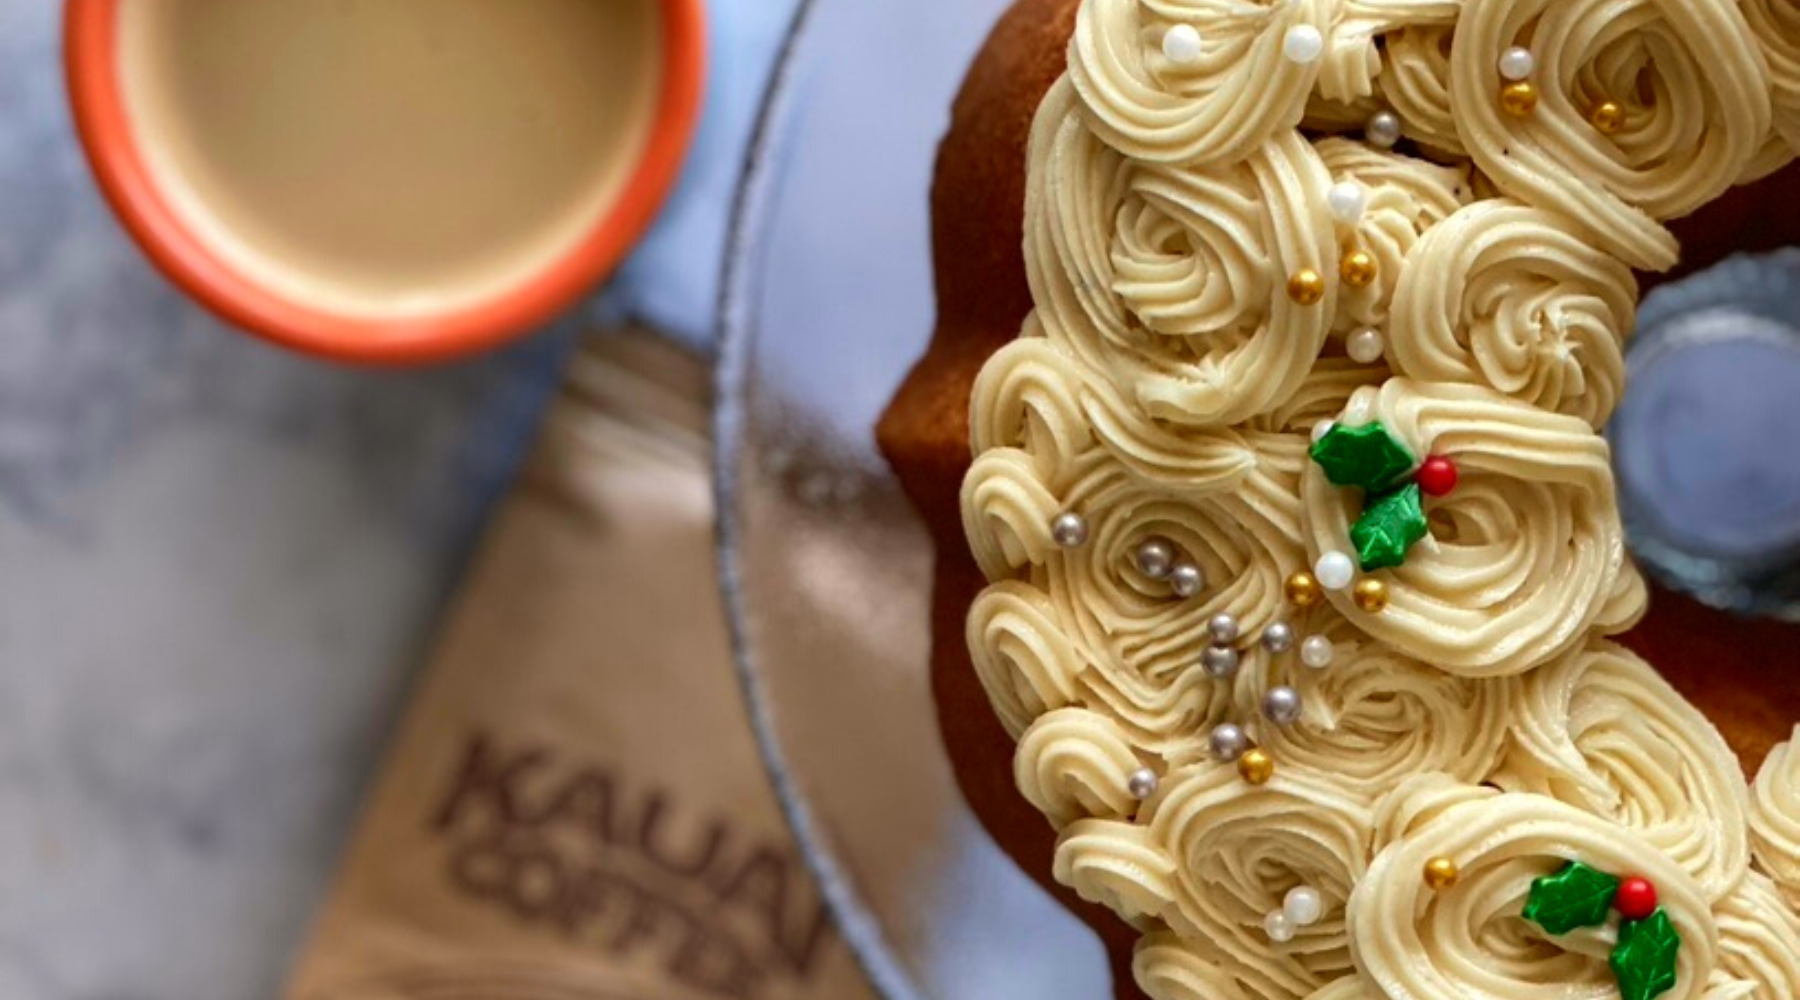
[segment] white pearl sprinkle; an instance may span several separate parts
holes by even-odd
[[[1143,801],[1155,795],[1160,783],[1157,774],[1148,768],[1142,768],[1129,775],[1127,784],[1129,793],[1136,799]]]
[[[1270,912],[1265,920],[1265,930],[1270,940],[1277,944],[1285,944],[1294,940],[1297,935],[1297,929],[1294,923],[1285,912],[1278,910]]]
[[[1522,81],[1530,77],[1534,72],[1536,67],[1534,54],[1528,49],[1516,46],[1508,49],[1501,55],[1498,65],[1499,71],[1503,77],[1510,81]]]
[[[1385,341],[1380,331],[1368,327],[1353,334],[1346,340],[1346,350],[1351,359],[1361,364],[1372,364],[1381,360],[1385,351]]]
[[[1324,588],[1335,591],[1341,591],[1349,588],[1354,581],[1355,573],[1355,564],[1348,555],[1336,551],[1323,554],[1316,563],[1314,570],[1315,577]]]
[[[1328,206],[1334,217],[1344,225],[1355,226],[1360,222],[1366,210],[1367,204],[1367,192],[1361,184],[1355,181],[1344,181],[1336,184],[1328,191],[1327,198]]]
[[[1384,110],[1377,113],[1370,118],[1366,128],[1366,138],[1371,144],[1381,148],[1391,148],[1397,144],[1402,137],[1403,123],[1397,114],[1390,110]]]
[[[1331,420],[1322,420],[1315,424],[1312,430],[1312,440],[1316,443],[1324,439],[1336,427],[1336,422]]]
[[[1301,648],[1301,659],[1306,666],[1315,670],[1324,670],[1330,666],[1335,656],[1335,648],[1331,640],[1320,634],[1306,638]]]
[[[1297,25],[1288,31],[1284,40],[1283,51],[1287,59],[1297,64],[1306,65],[1316,62],[1323,56],[1325,48],[1325,39],[1319,29],[1310,25]]]
[[[1318,923],[1324,916],[1325,903],[1322,894],[1309,886],[1299,886],[1287,893],[1283,906],[1283,912],[1290,922],[1298,927],[1309,927]]]
[[[1162,43],[1163,54],[1171,63],[1184,66],[1192,65],[1200,60],[1202,53],[1202,37],[1194,26],[1184,23],[1172,26],[1164,35]]]

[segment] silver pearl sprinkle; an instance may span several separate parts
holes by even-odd
[[[1212,732],[1209,739],[1209,746],[1214,758],[1225,763],[1235,763],[1247,753],[1250,747],[1249,738],[1242,728],[1234,724],[1227,723],[1216,727]]]
[[[1278,622],[1269,626],[1264,632],[1261,638],[1261,643],[1268,652],[1278,655],[1290,651],[1294,646],[1296,637],[1295,632],[1291,625],[1285,622]]]
[[[1172,591],[1181,598],[1190,598],[1198,594],[1205,586],[1205,577],[1203,571],[1194,563],[1183,561],[1176,564],[1169,573],[1169,580]]]
[[[1263,709],[1265,716],[1272,722],[1278,725],[1292,725],[1300,720],[1303,706],[1301,694],[1295,689],[1288,686],[1278,686],[1268,691],[1264,698]]]
[[[1220,613],[1212,618],[1208,624],[1208,630],[1214,642],[1221,645],[1226,645],[1236,642],[1240,635],[1240,627],[1236,618],[1228,613]]]
[[[1159,779],[1156,773],[1148,768],[1142,768],[1130,774],[1127,784],[1128,791],[1136,799],[1141,801],[1152,797],[1159,788]]]
[[[1143,574],[1154,580],[1165,580],[1172,571],[1175,559],[1175,553],[1171,544],[1161,538],[1153,538],[1141,543],[1135,554],[1136,566]]]
[[[1366,136],[1369,143],[1381,148],[1391,148],[1399,142],[1403,133],[1403,124],[1399,116],[1390,110],[1382,110],[1371,117],[1367,123]]]
[[[1236,675],[1240,666],[1240,655],[1236,649],[1226,646],[1211,646],[1202,654],[1202,666],[1206,673],[1214,679],[1230,679]]]
[[[1051,530],[1052,537],[1058,546],[1067,549],[1073,549],[1085,544],[1089,536],[1089,528],[1086,519],[1079,514],[1072,512],[1065,512],[1056,517],[1052,523]]]

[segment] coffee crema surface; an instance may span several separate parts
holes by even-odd
[[[531,276],[574,248],[599,220],[646,146],[657,102],[663,28],[656,0],[158,0],[121,5],[119,58],[136,139],[162,191],[230,263],[276,294],[311,306],[358,316],[401,317],[481,302]]]

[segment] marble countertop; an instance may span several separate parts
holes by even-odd
[[[785,4],[715,4],[716,73],[697,157],[657,233],[608,296],[544,334],[481,361],[410,374],[370,373],[327,367],[234,336],[162,283],[123,236],[94,191],[67,117],[58,62],[59,6],[49,0],[0,0],[0,996],[10,1000],[233,1000],[273,994],[321,893],[371,767],[466,554],[526,445],[576,329],[599,318],[638,313],[698,342],[710,331],[716,252],[749,113],[785,18]]]

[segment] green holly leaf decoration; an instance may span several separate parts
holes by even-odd
[[[1428,526],[1424,512],[1421,487],[1414,482],[1370,501],[1351,531],[1350,536],[1358,554],[1362,569],[1366,572],[1403,565],[1410,548],[1427,536]]]
[[[1339,486],[1359,486],[1370,495],[1381,494],[1397,486],[1410,475],[1416,464],[1413,454],[1378,421],[1358,427],[1335,426],[1312,447],[1311,456],[1322,468],[1330,482]]]
[[[1573,862],[1556,875],[1540,878],[1533,883],[1523,916],[1552,935],[1561,936],[1580,929],[1602,926],[1608,921],[1612,906],[1621,885],[1621,880],[1579,862]]]
[[[1624,1000],[1653,1000],[1674,989],[1678,980],[1678,957],[1682,942],[1679,933],[1665,911],[1660,908],[1646,920],[1626,923],[1621,930],[1618,945],[1611,957],[1611,965],[1618,979]]]

